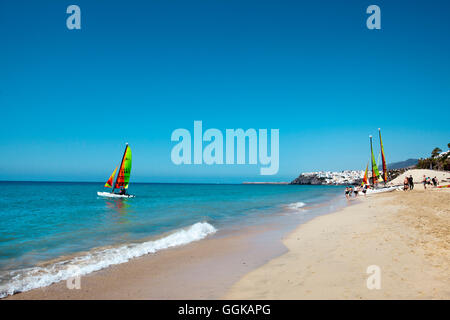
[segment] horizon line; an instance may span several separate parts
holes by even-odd
[[[17,183],[15,182],[28,183],[77,183],[104,184],[104,182],[102,181],[74,181],[52,180],[0,180],[0,183],[5,183],[10,182]],[[223,182],[133,182],[133,184],[243,184],[248,181],[241,181],[243,182],[238,182],[234,183],[230,182],[225,183]]]

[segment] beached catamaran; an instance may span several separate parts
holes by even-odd
[[[368,175],[368,165],[366,166],[366,170],[362,182],[362,186],[366,185],[371,186],[371,189],[367,191],[368,194],[372,193],[376,193],[393,191],[399,188],[395,186],[387,187],[386,184],[388,179],[387,174],[387,168],[383,145],[381,137],[381,131],[378,127],[379,132],[380,144],[380,151],[382,162],[382,175],[380,174],[375,158],[373,150],[372,137],[371,135],[369,136],[370,140],[370,150],[371,154],[370,156],[371,160],[372,176],[369,182]],[[378,187],[377,184],[384,181],[384,187]]]
[[[133,195],[129,195],[126,191],[128,188],[130,178],[132,161],[132,155],[131,150],[127,142],[125,149],[120,166],[115,168],[115,169],[105,184],[105,187],[112,188],[111,192],[96,192],[100,196],[106,197],[121,198],[130,198],[135,196]],[[114,183],[114,178],[119,167],[119,170],[116,178]],[[116,189],[120,190],[119,193],[113,193]]]

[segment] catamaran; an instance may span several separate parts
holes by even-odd
[[[112,188],[111,192],[97,192],[98,196],[117,198],[131,198],[135,196],[133,195],[127,194],[127,191],[129,184],[131,170],[132,158],[131,150],[127,142],[120,166],[115,168],[115,169],[103,187]],[[118,167],[119,171],[116,178],[114,183],[114,180]],[[116,189],[120,190],[119,193],[113,193]]]
[[[373,151],[372,140],[372,136],[369,136],[370,140],[371,162],[372,171],[372,175],[371,179],[372,183],[371,189],[367,189],[367,194],[386,192],[393,191],[399,188],[396,186],[387,187],[386,184],[388,179],[387,172],[387,167],[386,162],[383,145],[381,137],[381,131],[378,127],[379,134],[380,144],[380,151],[382,162],[383,174],[381,175],[378,168]],[[367,166],[363,180],[362,185],[366,184],[369,185],[367,174],[368,166]],[[381,182],[384,182],[384,187],[380,188],[376,185]]]

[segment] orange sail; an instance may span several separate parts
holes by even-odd
[[[370,184],[368,182],[368,165],[367,163],[362,183],[362,186]]]
[[[107,181],[105,185],[105,187],[112,188],[114,177],[116,173],[117,169],[117,166]]]

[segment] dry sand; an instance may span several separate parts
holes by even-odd
[[[450,299],[450,189],[434,189],[424,191],[422,186],[418,186],[415,190],[406,192],[400,191],[369,196],[356,205],[347,207],[335,213],[319,217],[299,227],[284,239],[284,243],[290,251],[241,278],[224,297],[228,299]],[[381,271],[381,289],[368,289],[366,283],[369,276],[366,272],[369,265],[378,265]]]
[[[391,185],[403,185],[404,180],[405,176],[409,176],[412,175],[415,184],[421,184],[424,175],[431,178],[435,177],[438,178],[440,185],[446,185],[450,184],[450,172],[443,171],[439,171],[427,169],[414,169],[406,171],[393,180],[388,183]]]

